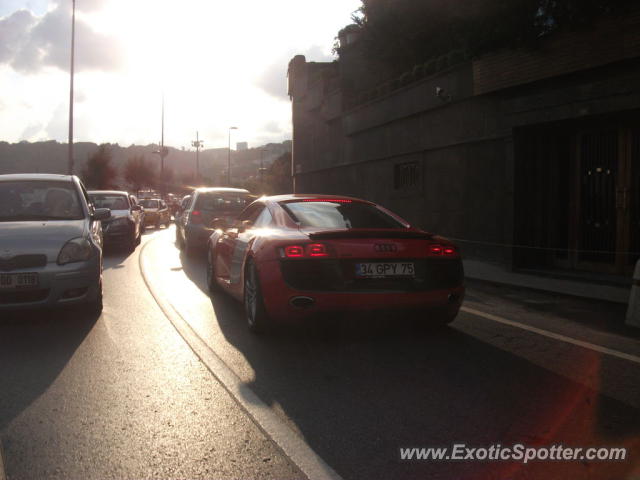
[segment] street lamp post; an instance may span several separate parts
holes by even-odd
[[[191,142],[191,145],[196,148],[196,183],[198,182],[200,177],[199,164],[199,150],[203,145],[203,141],[199,139],[199,133],[197,130],[196,135],[196,140]]]
[[[260,170],[259,168],[260,174],[260,183],[262,191],[262,193],[266,193],[264,191],[264,173],[266,169],[265,170],[264,163],[264,146],[260,151]]]
[[[227,183],[230,188],[232,186],[231,181],[231,130],[237,130],[238,128],[233,126],[228,128],[228,158],[227,179]]]
[[[159,150],[151,152],[160,156],[160,179],[159,183],[161,196],[164,196],[164,159],[168,154],[168,148],[164,147],[164,91],[162,94],[162,100],[161,123],[161,139],[160,146]]]
[[[72,0],[72,15],[71,38],[71,47],[70,70],[70,91],[69,96],[70,100],[69,107],[69,118],[68,141],[68,173],[69,175],[73,174],[74,165],[73,150],[73,118],[74,96],[74,62],[75,40],[75,0]]]

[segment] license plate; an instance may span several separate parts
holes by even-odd
[[[363,277],[392,277],[396,276],[407,277],[413,277],[415,274],[415,270],[414,263],[388,262],[369,262],[365,263],[356,263],[356,276]]]
[[[6,289],[25,288],[34,287],[38,285],[38,273],[19,273],[17,274],[0,274],[0,289]]]

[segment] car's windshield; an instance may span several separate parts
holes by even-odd
[[[158,209],[159,207],[159,201],[156,199],[145,199],[140,201],[140,203],[144,208],[153,209]]]
[[[0,221],[29,221],[52,220],[67,220],[82,219],[84,215],[75,186],[69,181],[43,181],[26,180],[22,181],[0,181]]]
[[[121,194],[93,193],[89,193],[90,197],[94,204],[95,208],[107,208],[113,210],[126,210],[129,208],[128,204],[128,200],[126,196]]]
[[[231,193],[207,192],[199,195],[194,208],[198,210],[213,211],[236,212],[240,212],[249,204],[254,200],[254,197],[248,194],[242,193]]]
[[[405,227],[401,223],[373,205],[367,203],[354,201],[346,201],[334,202],[327,200],[325,201],[299,201],[282,203],[283,207],[300,226],[337,229],[351,229],[400,228]]]

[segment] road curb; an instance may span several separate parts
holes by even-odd
[[[253,422],[296,467],[310,480],[342,480],[339,474],[334,470],[294,431],[279,418],[225,363],[193,329],[172,304],[164,298],[149,280],[145,269],[144,252],[146,247],[158,238],[154,238],[143,244],[138,257],[139,267],[145,284],[158,305],[175,329],[200,360],[227,392],[236,403],[247,415]]]

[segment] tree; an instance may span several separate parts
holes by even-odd
[[[154,171],[150,163],[146,162],[143,156],[139,155],[140,156],[135,156],[128,159],[125,165],[124,178],[131,186],[134,191],[137,191],[143,188],[149,188],[154,185],[155,177]]]
[[[175,186],[174,181],[175,176],[173,171],[170,167],[165,166],[162,173],[159,177],[158,188],[160,191],[169,192],[173,190]]]
[[[557,30],[581,28],[592,23],[602,15],[621,12],[638,0],[466,0],[462,1],[440,0],[362,0],[362,6],[353,16],[354,25],[346,28],[358,30],[360,40],[356,44],[369,64],[371,69],[383,76],[393,77],[412,70],[416,66],[456,51],[464,52],[465,58],[503,47],[535,47],[539,39]],[[342,55],[341,50],[351,48],[338,46],[336,50]]]
[[[247,189],[253,193],[260,194],[274,195],[279,194],[291,193],[293,189],[291,170],[291,152],[286,152],[276,158],[269,168],[267,168],[262,182],[259,174],[250,178],[243,183],[242,187]]]
[[[84,182],[89,188],[98,189],[108,189],[113,187],[115,177],[117,176],[117,169],[111,163],[112,158],[108,145],[104,144],[99,146],[97,151],[89,157],[86,165],[81,174]]]

